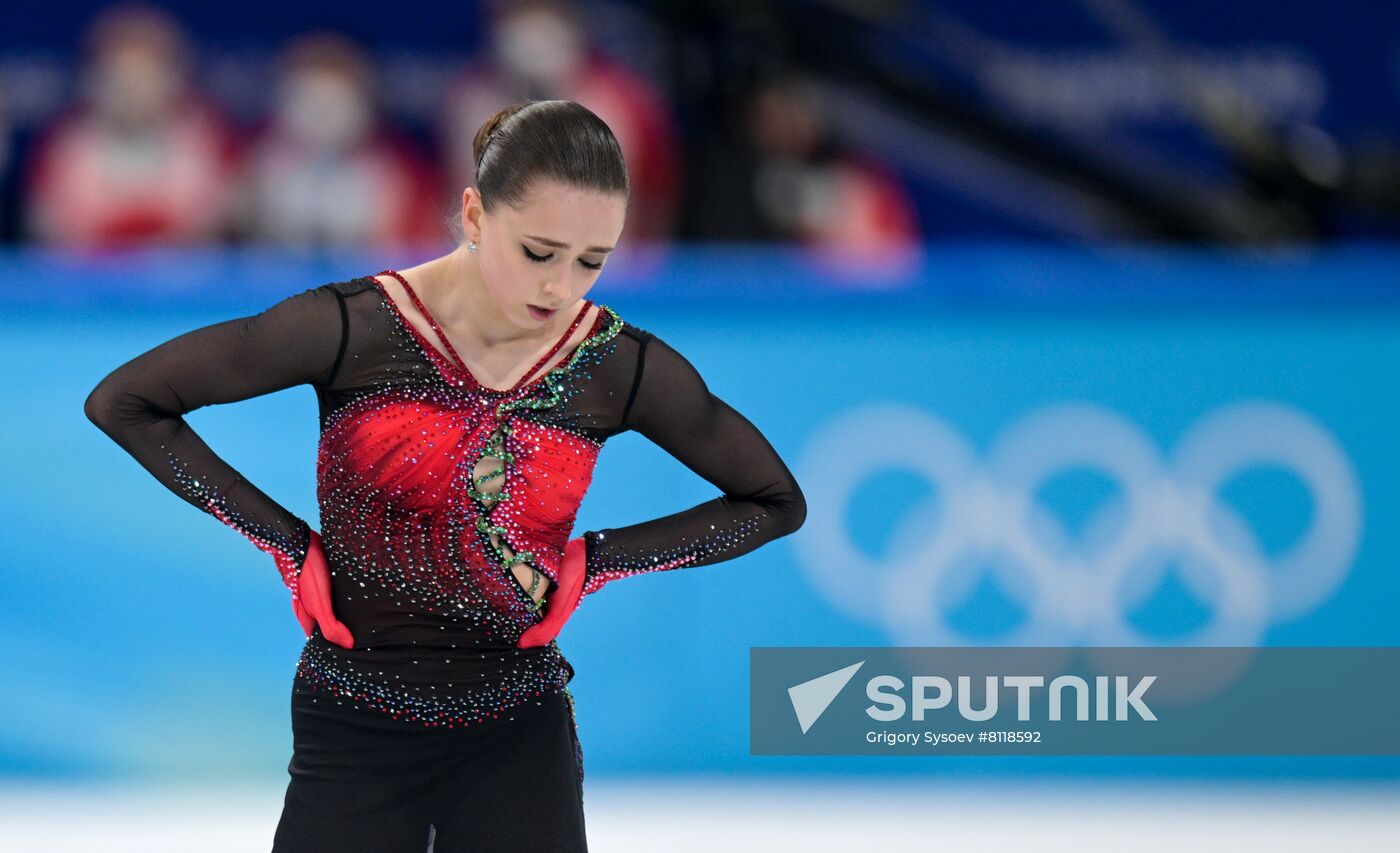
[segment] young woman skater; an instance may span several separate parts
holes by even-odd
[[[462,193],[462,245],[415,267],[323,285],[284,299],[261,313],[189,331],[118,367],[95,388],[85,404],[88,416],[167,487],[241,533],[274,559],[307,637],[293,683],[291,777],[274,842],[275,853],[425,851],[540,851],[586,851],[580,747],[568,684],[575,673],[555,638],[582,598],[616,578],[730,560],[801,527],[805,500],[787,466],[754,424],[713,394],[692,365],[662,339],[627,322],[608,306],[586,299],[623,230],[629,188],[620,147],[606,123],[576,102],[557,100],[510,106],[488,120],[475,139],[478,184]],[[321,431],[318,455],[319,533],[240,476],[193,432],[182,415],[209,404],[237,401],[306,383],[317,391]],[[724,493],[708,502],[643,523],[570,535],[603,442],[630,429],[644,435]]]

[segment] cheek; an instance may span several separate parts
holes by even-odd
[[[529,280],[528,262],[523,257],[517,260],[508,256],[502,257],[500,253],[485,254],[480,260],[480,267],[486,288],[498,302],[506,303],[526,300]]]
[[[582,300],[596,283],[597,279],[596,274],[590,274],[586,275],[580,274],[575,281],[571,290],[576,300]]]

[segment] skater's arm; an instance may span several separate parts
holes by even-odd
[[[649,335],[640,352],[635,394],[624,416],[624,427],[638,431],[721,491],[722,495],[686,510],[630,526],[584,533],[587,549],[585,595],[616,578],[639,573],[715,563],[741,556],[772,540],[796,531],[806,518],[805,499],[792,473],[763,434],[745,417],[711,392],[693,364],[660,339]]]
[[[343,345],[343,308],[336,292],[328,285],[287,297],[259,314],[220,322],[182,334],[117,367],[92,390],[83,407],[87,417],[176,495],[232,527],[275,558],[283,575],[303,564],[310,539],[310,526],[254,486],[208,447],[184,419],[185,414],[211,404],[235,402],[305,383],[329,383],[338,367]]]

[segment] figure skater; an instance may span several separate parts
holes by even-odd
[[[506,107],[485,122],[474,141],[478,181],[461,194],[460,246],[420,265],[318,286],[285,298],[260,313],[188,331],[118,367],[90,392],[87,416],[170,490],[233,528],[273,558],[306,636],[290,695],[294,750],[273,853],[432,851],[584,851],[583,759],[569,683],[575,673],[556,637],[584,597],[622,577],[731,560],[798,529],[805,519],[805,500],[786,464],[754,424],[710,391],[692,364],[663,340],[587,297],[624,228],[629,184],[619,144],[605,122],[573,100],[541,100]],[[237,401],[302,384],[316,389],[320,420],[317,479],[320,532],[240,476],[191,429],[182,415],[207,405]],[[599,452],[608,439],[630,429],[643,435],[723,492],[714,499],[664,517],[569,538]]]

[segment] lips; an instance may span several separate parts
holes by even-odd
[[[528,307],[532,316],[536,319],[547,319],[553,315],[558,310],[557,308],[549,309],[541,308],[530,303]]]

